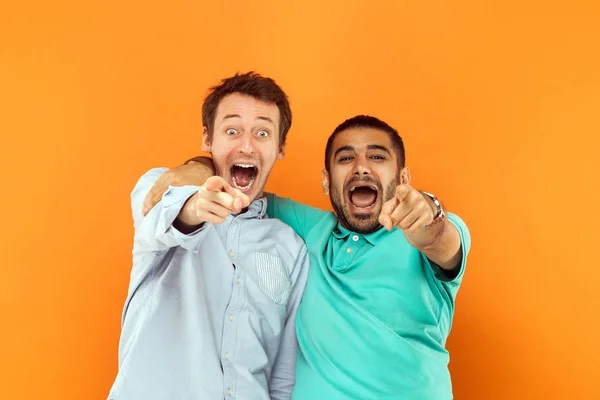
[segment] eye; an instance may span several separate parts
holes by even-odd
[[[374,155],[370,157],[374,160],[385,160],[385,157],[381,155]]]
[[[268,131],[262,130],[257,133],[257,135],[260,137],[268,137],[269,135]]]
[[[352,161],[353,158],[350,156],[345,156],[341,157],[338,161],[339,162],[347,162]]]
[[[237,130],[232,128],[228,129],[226,131],[227,136],[228,135],[233,135],[237,134]]]

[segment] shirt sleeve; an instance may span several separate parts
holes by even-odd
[[[296,357],[298,349],[298,344],[296,334],[296,314],[306,285],[309,268],[309,258],[306,246],[303,245],[299,254],[296,259],[292,273],[291,278],[293,285],[287,307],[286,319],[279,351],[278,351],[274,365],[269,387],[270,396],[272,400],[290,400],[295,382]]]
[[[460,267],[455,277],[449,278],[443,270],[438,266],[430,262],[430,264],[436,278],[438,279],[453,291],[457,290],[462,280],[466,266],[468,254],[471,246],[471,240],[470,233],[464,221],[458,216],[449,212],[447,216],[450,223],[455,226],[459,234],[461,245],[461,250],[462,254]]]
[[[270,193],[265,193],[267,200],[267,216],[278,219],[288,225],[305,241],[311,229],[327,212],[292,200],[288,198],[284,198]]]
[[[144,174],[138,181],[131,194],[131,204],[135,230],[134,253],[163,251],[173,247],[179,246],[196,253],[204,235],[206,225],[189,234],[185,234],[176,229],[173,224],[187,200],[199,190],[198,186],[186,186],[176,187],[170,186],[168,190],[163,194],[162,198],[144,218],[142,214],[143,200],[150,189],[168,168],[155,168]]]

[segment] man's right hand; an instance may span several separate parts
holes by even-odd
[[[248,207],[250,202],[248,197],[240,191],[232,187],[221,176],[213,176],[208,179],[193,196],[189,198],[180,213],[178,218],[181,223],[191,227],[200,225],[205,222],[220,224],[232,213],[238,213],[244,208]]]

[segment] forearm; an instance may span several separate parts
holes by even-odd
[[[430,244],[419,249],[427,258],[444,270],[449,271],[456,269],[461,263],[462,254],[461,247],[461,241],[459,233],[456,227],[446,218],[442,223],[423,229],[431,230],[428,233],[432,235],[432,240]]]
[[[198,217],[193,207],[189,207],[190,202],[194,201],[194,196],[188,200],[174,222],[174,227],[183,233],[188,234],[200,228],[204,224],[198,221]],[[203,156],[198,156],[186,161],[184,165],[192,164],[194,168],[193,172],[195,176],[195,184],[200,187],[209,178],[214,175],[214,166],[211,158]],[[183,183],[174,181],[170,183],[173,186]]]
[[[155,207],[144,217],[141,212],[141,200],[151,186],[156,182],[166,169],[152,169],[141,177],[131,195],[135,232],[135,252],[161,251],[177,245],[191,250],[200,242],[201,236],[197,234],[188,235],[194,231],[184,232],[179,231],[174,223],[177,217],[184,209],[183,205],[197,192],[197,187],[190,186],[173,188],[164,193],[159,204]]]
[[[200,222],[196,212],[194,208],[190,206],[190,204],[198,194],[194,194],[193,196],[188,199],[182,208],[177,217],[173,223],[173,226],[179,231],[184,234],[189,234],[197,230],[202,227],[203,223],[204,222]]]
[[[203,164],[206,168],[210,170],[210,176],[214,175],[215,171],[215,170],[213,162],[211,158],[206,156],[196,156],[186,161],[184,164],[185,165],[192,163],[198,163]]]

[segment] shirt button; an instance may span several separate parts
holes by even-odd
[[[347,248],[346,251],[349,255],[350,254],[352,253],[352,249],[351,248]]]
[[[234,319],[234,315],[232,314],[230,314],[228,318],[230,320],[228,321],[233,321]]]
[[[359,240],[359,239],[358,235],[354,235],[352,238],[353,241],[355,242]]]
[[[228,397],[229,396],[233,396],[231,395],[233,394],[231,389],[228,389],[226,393]]]
[[[232,251],[230,251],[229,254],[230,257],[234,257],[235,253]]]
[[[225,359],[229,359],[230,356],[229,353],[225,353],[224,357]]]
[[[241,280],[238,276],[236,279],[236,283],[239,284],[241,284]]]

